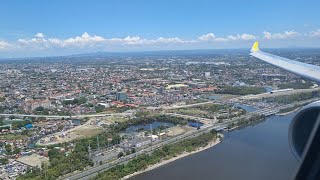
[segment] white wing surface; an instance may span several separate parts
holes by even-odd
[[[318,66],[300,62],[292,60],[278,56],[261,51],[258,46],[258,42],[255,42],[251,50],[250,56],[251,55],[255,57],[268,63],[286,70],[291,72],[302,76],[308,79],[319,82],[320,84],[320,67]]]

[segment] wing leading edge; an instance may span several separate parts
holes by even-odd
[[[264,52],[261,51],[258,46],[258,42],[255,42],[253,46],[252,47],[250,55],[251,55],[257,58],[275,66],[279,67],[283,69],[302,76],[311,80],[316,81],[320,83],[320,67],[315,65],[308,64],[297,61],[292,60],[278,56]]]

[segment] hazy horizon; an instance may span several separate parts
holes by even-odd
[[[183,49],[169,50],[171,49],[165,50],[156,50],[136,51],[106,51],[88,52],[72,54],[54,55],[25,56],[19,57],[0,57],[0,60],[15,60],[19,59],[38,58],[48,58],[63,57],[84,56],[94,56],[98,55],[109,56],[123,56],[138,55],[142,55],[146,54],[150,55],[154,54],[155,55],[159,55],[160,52],[162,56],[163,55],[166,55],[161,53],[174,52],[180,53],[185,52],[185,53],[192,52],[201,52],[201,53],[205,51],[209,52],[210,51],[214,52],[215,51],[228,51],[232,50],[241,51],[247,51],[249,56],[249,53],[251,47],[249,48],[227,48],[207,49]],[[265,48],[263,49],[267,51],[270,50],[315,50],[320,49],[320,47],[284,47],[280,48]],[[173,54],[169,54],[167,55],[171,55]],[[180,55],[182,54],[177,54]]]

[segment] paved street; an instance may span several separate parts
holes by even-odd
[[[69,116],[51,115],[41,115],[23,114],[0,114],[0,116],[7,116],[24,117],[32,117],[41,118],[39,117],[48,118],[80,118],[93,117],[97,117],[114,116],[129,116],[133,114],[131,113],[103,113],[99,114],[93,114],[75,115]]]

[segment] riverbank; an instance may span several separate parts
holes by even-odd
[[[235,129],[241,128],[248,125],[252,125],[256,123],[258,123],[265,120],[266,117],[263,115],[254,115],[249,118],[245,118],[239,119],[239,120],[228,125],[227,129],[225,130],[230,131],[231,131]]]
[[[182,153],[179,155],[170,159],[164,160],[156,164],[148,166],[146,169],[139,171],[136,172],[132,174],[126,176],[121,179],[124,180],[125,180],[142,173],[155,169],[159,167],[177,160],[187,156],[189,156],[196,153],[206,150],[218,144],[222,141],[223,137],[223,134],[217,134],[222,138],[217,138],[216,140],[208,142],[208,146],[207,144],[206,146],[197,148],[195,151],[190,152],[186,152]]]
[[[281,113],[277,113],[277,115],[281,116],[285,116],[295,112],[299,110],[301,107],[298,107],[293,110],[287,112]]]

